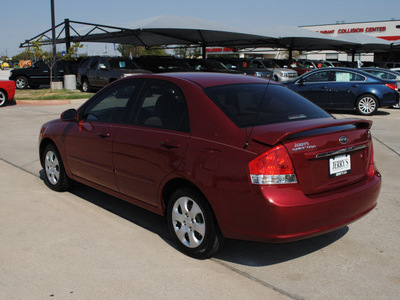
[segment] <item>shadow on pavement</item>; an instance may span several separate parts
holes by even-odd
[[[214,257],[219,260],[249,266],[265,266],[277,264],[304,256],[324,248],[340,239],[348,232],[349,228],[346,227],[324,235],[296,242],[281,244],[271,244],[251,242],[227,239],[219,253]],[[163,240],[172,247],[176,248],[169,232],[165,218],[122,200],[77,182],[74,182],[69,192],[76,196],[96,205],[101,208],[106,210],[158,235]],[[44,180],[44,171],[40,170],[40,178]]]

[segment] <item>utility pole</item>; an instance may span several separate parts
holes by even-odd
[[[52,52],[53,58],[52,58],[55,62],[56,58],[56,44],[55,39],[56,41],[55,24],[55,15],[54,0],[51,0],[51,14],[52,32]],[[53,80],[54,82],[57,81],[57,75],[58,71],[57,68],[56,63],[54,63],[53,72]]]

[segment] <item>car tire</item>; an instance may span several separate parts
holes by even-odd
[[[17,89],[24,89],[28,88],[28,81],[24,76],[20,76],[15,79],[15,85]]]
[[[6,103],[8,99],[8,96],[6,92],[2,90],[0,90],[0,107],[4,106]]]
[[[279,82],[279,78],[277,76],[273,76],[273,80],[277,82]]]
[[[377,98],[375,96],[368,94],[359,97],[356,103],[356,109],[359,114],[367,116],[372,115],[378,110],[378,106],[379,106]]]
[[[57,149],[54,144],[49,144],[44,149],[42,158],[44,173],[44,179],[47,186],[54,190],[59,192],[68,190],[70,185],[70,180],[67,175],[64,168],[61,158]]]
[[[189,188],[181,188],[173,193],[169,200],[167,208],[167,216],[168,226],[174,241],[182,252],[189,256],[200,259],[203,259],[211,256],[219,250],[223,243],[223,237],[219,229],[214,215],[209,204],[203,195],[195,189]]]
[[[400,103],[398,103],[392,106],[390,107],[397,109],[399,109],[400,107]]]
[[[82,82],[82,88],[81,86],[82,92],[91,92],[91,87],[89,81],[86,79],[85,78]]]

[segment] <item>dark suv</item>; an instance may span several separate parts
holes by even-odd
[[[138,74],[148,74],[153,72],[142,69],[134,62],[128,58],[116,57],[89,57],[81,62],[78,70],[77,79],[77,83],[83,92],[88,92],[94,89],[99,89],[116,80],[128,76]]]
[[[50,70],[49,65],[42,60],[38,60],[40,61],[35,62],[31,67],[11,70],[9,80],[15,81],[17,89],[25,89],[29,87],[33,88],[37,88],[41,85],[50,85]],[[56,63],[57,69],[57,80],[63,81],[63,75],[68,73],[67,70],[68,66],[66,61],[61,60]],[[72,62],[69,67],[70,69],[70,74],[76,74],[77,70],[77,62]]]

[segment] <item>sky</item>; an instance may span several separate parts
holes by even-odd
[[[198,1],[166,0],[106,0],[54,0],[55,6],[55,21],[57,25],[67,19],[77,21],[124,27],[133,22],[162,15],[172,15],[199,18],[205,20],[248,31],[260,29],[267,26],[288,25],[294,26],[334,24],[338,21],[353,22],[381,21],[394,19],[400,20],[399,0],[336,0],[332,1],[322,0],[278,0],[274,1],[264,0],[204,0]],[[50,0],[26,0],[10,1],[2,0],[0,23],[0,56],[6,55],[13,56],[23,51],[19,46],[23,42],[51,28],[51,17]],[[92,45],[88,43],[79,51],[93,55],[98,55],[102,54],[113,55],[117,54],[112,44],[104,45]]]

